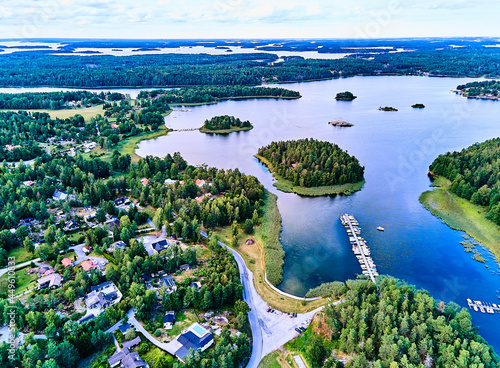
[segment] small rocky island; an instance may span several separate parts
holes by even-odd
[[[425,105],[421,103],[418,103],[411,106],[413,108],[421,109],[425,108]]]
[[[341,119],[343,118],[338,118],[328,123],[331,124],[329,125],[340,127],[350,127],[354,126],[354,124],[347,122],[343,120]]]
[[[378,110],[383,111],[397,111],[399,110],[393,107],[390,107],[386,106],[384,107],[379,107]]]
[[[341,92],[337,93],[335,99],[339,101],[351,101],[358,97],[353,94],[353,93],[349,91],[344,91],[346,92]]]
[[[253,129],[253,125],[248,121],[241,121],[240,119],[233,116],[223,115],[225,116],[216,116],[210,119],[205,121],[203,126],[200,128],[200,132],[205,133],[210,133],[227,134],[232,132],[241,131],[245,131]]]

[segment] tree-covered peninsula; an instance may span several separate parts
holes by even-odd
[[[164,103],[179,104],[187,104],[215,103],[221,100],[236,99],[263,98],[273,98],[294,99],[302,97],[299,92],[285,89],[284,88],[264,87],[234,86],[204,86],[198,87],[183,88],[168,90],[163,90],[141,91],[138,96],[138,99],[145,99],[150,98],[161,99]]]
[[[488,80],[490,81],[472,82],[457,86],[457,93],[468,98],[472,98],[487,99],[496,100],[500,99],[499,90],[500,92],[500,81],[494,80]]]
[[[426,291],[420,290],[399,280],[388,277],[379,281],[377,285],[365,280],[348,280],[341,290],[343,294],[343,302],[329,306],[315,318],[307,331],[285,346],[292,351],[300,351],[306,359],[309,367],[314,368],[324,367],[369,368],[394,368],[398,367],[413,368],[433,367],[438,368],[452,367],[461,368],[497,368],[500,360],[493,350],[478,333],[476,327],[472,325],[470,313],[453,302],[447,304],[437,301]],[[337,294],[324,295],[335,298]],[[339,361],[343,357],[343,366]]]
[[[286,192],[294,192],[301,195],[314,196],[343,193],[348,194],[360,189],[364,182],[363,176],[364,168],[355,157],[350,155],[335,144],[328,142],[312,139],[306,139],[275,142],[260,148],[256,157],[267,166],[277,179],[276,188]]]
[[[225,134],[238,131],[245,131],[253,129],[253,125],[248,121],[241,121],[240,119],[233,116],[223,115],[225,116],[216,116],[210,119],[205,121],[203,126],[199,129],[203,133],[214,133]]]
[[[431,177],[434,181],[434,185],[442,188],[426,192],[421,197],[421,201],[432,213],[441,218],[452,228],[465,231],[475,239],[487,246],[499,257],[500,253],[500,196],[500,138],[495,138],[479,144],[475,144],[459,152],[448,153],[438,156],[429,168]]]

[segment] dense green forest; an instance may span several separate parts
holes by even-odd
[[[154,101],[158,100],[164,103],[203,103],[216,102],[223,99],[256,98],[268,97],[283,98],[297,98],[301,97],[299,92],[288,90],[283,88],[236,86],[215,86],[211,87],[198,87],[184,88],[169,90],[155,90],[151,91],[145,90],[140,92],[138,96],[138,100],[149,98]]]
[[[484,77],[500,77],[500,50],[493,48],[476,47],[435,49],[435,47],[421,47],[413,52],[371,54],[358,52],[346,58],[332,60],[306,59],[299,57],[289,57],[278,63],[278,56],[273,54],[185,55],[166,54],[162,55],[139,55],[118,57],[106,55],[87,56],[83,58],[77,58],[73,56],[53,55],[43,52],[29,52],[0,55],[0,86],[49,86],[87,88],[136,86],[141,87],[203,85],[259,85],[263,83],[287,82],[337,78],[358,75],[419,75]]]
[[[469,97],[484,96],[488,96],[488,95],[492,96],[497,97],[500,89],[500,81],[490,80],[491,81],[472,82],[457,86],[457,90],[463,92]]]
[[[87,91],[70,91],[68,92],[31,92],[15,94],[7,93],[0,93],[0,109],[47,109],[56,110],[71,107],[67,104],[70,102],[79,102],[79,106],[83,106],[101,104],[108,101],[117,101],[126,98],[123,94],[112,92],[106,92],[95,93]]]
[[[459,196],[468,200],[475,204],[489,206],[490,210],[487,218],[500,225],[500,138],[496,138],[479,144],[475,144],[459,152],[448,153],[441,155],[431,164],[429,169],[432,174],[447,177],[452,183],[449,189]]]
[[[264,158],[272,164],[272,169],[281,177],[292,182],[296,185],[304,187],[334,186],[349,183],[356,183],[363,180],[364,168],[354,156],[350,156],[347,152],[342,150],[338,145],[323,141],[319,141],[311,138],[292,141],[288,141],[272,142],[270,145],[259,148],[258,155]]]
[[[341,304],[328,306],[324,311],[326,316],[318,326],[317,334],[312,330],[288,344],[292,348],[303,352],[312,368],[342,366],[332,356],[333,351],[340,351],[351,357],[345,365],[346,368],[381,368],[412,367],[497,368],[500,361],[492,349],[477,332],[477,328],[473,326],[469,312],[454,303],[438,303],[425,291],[421,291],[396,279],[387,277],[379,281],[378,286],[366,280],[347,280]],[[329,296],[338,297],[333,291]]]
[[[203,131],[209,131],[228,130],[232,129],[241,130],[249,130],[253,128],[252,124],[248,121],[241,121],[240,119],[233,116],[223,115],[225,116],[216,116],[210,119],[205,121],[203,127],[200,129]]]

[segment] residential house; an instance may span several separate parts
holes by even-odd
[[[48,275],[41,278],[37,280],[38,286],[38,290],[40,290],[49,287],[47,288],[53,289],[59,287],[60,287],[61,284],[63,279],[60,274],[54,273],[52,273]]]
[[[199,292],[201,288],[201,283],[197,281],[198,282],[192,282],[190,285],[190,287],[194,287],[195,288],[197,292]]]
[[[246,244],[247,245],[252,245],[256,242],[252,239],[247,239]]]
[[[115,200],[114,201],[115,206],[120,206],[130,204],[130,199],[127,197],[122,197]]]
[[[31,187],[35,185],[36,183],[33,181],[23,181],[23,185],[26,186]]]
[[[95,319],[95,315],[91,313],[92,314],[88,314],[90,315],[85,316],[78,320],[79,325],[81,325],[87,322],[89,322]]]
[[[122,294],[111,280],[100,284],[96,286],[91,287],[91,291],[85,298],[85,303],[88,309],[97,309],[100,313],[109,306],[117,303],[121,300]]]
[[[62,191],[56,190],[55,191],[53,194],[52,198],[54,201],[58,201],[60,200],[64,201],[66,200],[68,196],[66,191]]]
[[[179,270],[183,272],[185,271],[189,271],[190,267],[190,265],[188,264],[182,264],[183,265],[180,265],[179,269],[181,269]]]
[[[125,324],[123,324],[119,326],[119,329],[122,334],[125,334],[127,330],[129,330],[131,327],[131,325],[127,323]]]
[[[198,323],[193,323],[189,328],[185,330],[177,337],[175,341],[177,344],[178,348],[174,355],[181,361],[184,362],[185,359],[189,354],[190,349],[203,352],[211,346],[214,342],[214,338],[212,334]]]
[[[113,218],[106,220],[105,223],[109,228],[111,230],[113,230],[115,228],[119,228],[120,226],[120,220],[118,218],[114,217]]]
[[[168,179],[166,179],[164,183],[165,186],[172,185],[174,185],[176,182],[176,180]]]
[[[92,269],[99,269],[98,265],[96,264],[91,260],[86,260],[81,263],[81,265],[84,271],[90,273]]]
[[[43,266],[39,267],[37,271],[37,275],[40,277],[42,276],[48,271],[53,270],[50,267],[46,266]]]
[[[163,239],[164,240],[161,240],[151,244],[153,251],[155,254],[159,254],[162,250],[167,249],[170,245],[170,244],[167,240]]]
[[[63,229],[65,231],[71,231],[75,230],[79,228],[79,225],[77,221],[71,219],[65,223],[65,225]]]
[[[143,360],[137,352],[130,353],[127,347],[113,354],[108,360],[108,364],[109,362],[111,368],[150,368],[146,361]]]
[[[61,262],[64,267],[66,268],[70,266],[73,266],[73,262],[71,262],[71,260],[67,258],[63,258]]]
[[[164,275],[160,280],[159,285],[160,289],[161,287],[165,287],[166,290],[169,294],[177,290],[177,287],[173,278],[171,275]]]
[[[108,252],[113,252],[117,249],[125,250],[127,248],[125,242],[121,241],[121,240],[111,244],[108,249]]]
[[[172,329],[175,321],[175,312],[173,311],[167,311],[164,317],[164,322],[163,320],[164,328],[168,330]]]
[[[149,180],[147,178],[143,178],[142,177],[141,182],[143,186],[147,186],[149,184]]]
[[[207,183],[205,182],[207,181],[198,179],[196,180],[196,184],[199,188],[203,188],[203,186]]]
[[[128,341],[123,342],[123,348],[130,349],[130,348],[135,346],[139,344],[140,344],[141,340],[142,339],[138,336],[133,339]]]

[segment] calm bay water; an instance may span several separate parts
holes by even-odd
[[[463,148],[499,135],[499,103],[466,99],[449,92],[466,79],[405,77],[357,77],[338,80],[284,85],[288,89],[299,90],[303,97],[298,100],[263,100],[229,101],[214,105],[185,108],[166,117],[166,125],[175,129],[195,128],[201,126],[205,119],[218,115],[227,114],[250,120],[255,127],[252,131],[235,133],[226,136],[202,134],[198,132],[174,132],[166,136],[140,144],[137,154],[162,156],[178,151],[192,164],[206,163],[211,166],[226,168],[238,168],[245,173],[255,175],[269,190],[278,195],[278,204],[283,220],[282,243],[286,253],[282,290],[299,295],[323,282],[353,278],[361,271],[350,249],[347,236],[339,220],[339,215],[346,212],[353,214],[360,222],[362,233],[372,250],[372,256],[381,274],[389,274],[426,289],[436,298],[466,306],[467,297],[493,303],[499,302],[500,277],[496,263],[487,257],[489,269],[472,259],[460,244],[463,233],[451,229],[424,209],[418,199],[421,193],[429,189],[428,166],[438,154]],[[356,156],[366,168],[366,184],[361,191],[351,196],[306,198],[277,191],[272,185],[273,179],[266,168],[253,157],[259,147],[275,140],[297,139],[311,137],[336,143]],[[483,336],[500,351],[500,339],[496,333],[500,328],[500,317],[472,312],[473,322],[479,326]],[[346,90],[352,91],[358,98],[351,102],[338,102],[334,100],[335,93]],[[337,128],[326,124],[338,116],[356,125],[350,128]],[[377,111],[378,106],[392,106],[398,108],[398,112]],[[425,103],[423,111],[410,108],[413,103]],[[387,229],[383,233],[376,230],[379,225]]]
[[[347,79],[283,85],[287,88],[300,91],[303,97],[297,100],[258,100],[228,101],[217,104],[179,109],[166,117],[166,125],[174,129],[199,128],[207,118],[227,114],[250,120],[255,127],[252,131],[235,133],[226,136],[202,134],[196,131],[176,132],[157,139],[140,143],[137,153],[142,156],[153,155],[162,157],[169,153],[179,152],[193,165],[204,163],[221,168],[238,168],[245,173],[257,176],[267,189],[278,195],[278,204],[283,223],[281,240],[286,253],[282,290],[299,295],[323,282],[353,278],[361,271],[348,243],[348,239],[338,215],[347,212],[356,216],[362,228],[362,236],[367,240],[380,273],[393,275],[428,291],[438,300],[453,301],[465,307],[467,298],[493,303],[499,303],[500,279],[499,268],[484,250],[487,265],[475,262],[460,244],[463,233],[451,229],[424,209],[418,199],[421,193],[429,189],[428,166],[440,153],[464,148],[474,143],[500,136],[499,118],[500,102],[468,100],[449,92],[467,79],[408,77],[357,77]],[[307,198],[277,191],[272,185],[274,180],[266,168],[253,157],[258,148],[275,140],[299,139],[311,137],[336,143],[356,156],[365,167],[366,184],[361,191],[349,196]],[[485,315],[471,311],[473,322],[479,326],[482,336],[500,352],[500,315]],[[335,93],[347,90],[359,97],[351,102],[338,102],[334,100]],[[337,128],[326,124],[339,116],[356,125],[350,128]],[[378,106],[392,106],[398,108],[398,112],[377,111]],[[139,89],[116,89],[133,97],[138,95]],[[425,103],[426,109],[419,110],[409,107],[415,103]],[[18,93],[22,90],[6,88],[0,91]],[[379,225],[386,229],[383,233],[376,230]],[[30,88],[23,92],[43,90]]]

